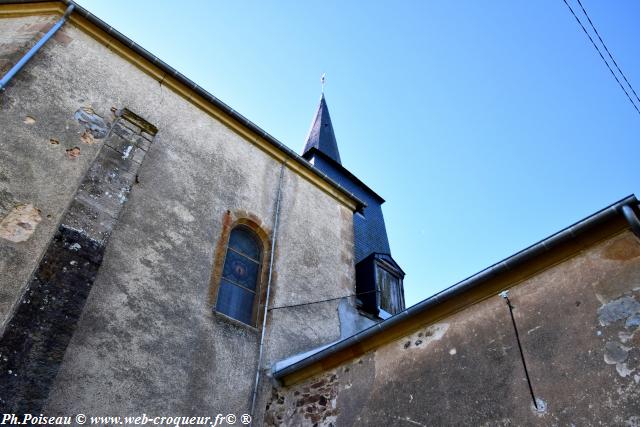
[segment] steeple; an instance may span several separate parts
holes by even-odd
[[[339,164],[341,164],[337,143],[325,98],[323,93],[315,116],[310,129],[302,155],[306,157],[307,153],[313,148],[315,148]]]
[[[353,214],[353,227],[354,257],[356,273],[356,293],[362,295],[357,300],[358,308],[380,320],[401,311],[405,308],[403,282],[405,274],[392,257],[382,210],[383,199],[341,164],[336,140],[323,91],[302,155],[317,169],[364,201],[366,205],[362,211]],[[325,80],[323,75],[321,81],[324,87]]]

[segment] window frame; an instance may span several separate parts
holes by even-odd
[[[270,255],[269,234],[261,225],[261,221],[254,215],[245,212],[233,213],[226,211],[223,218],[221,235],[217,242],[209,289],[209,306],[213,315],[223,320],[249,329],[257,332],[261,327],[258,321],[262,316],[265,305],[265,284],[267,279],[268,267],[266,263]],[[224,265],[226,261],[232,231],[238,228],[243,228],[248,231],[260,250],[259,261],[247,256],[247,258],[258,262],[258,267],[256,285],[253,302],[251,324],[246,323],[217,309],[217,305],[220,287],[223,276]],[[238,251],[233,251],[238,255]],[[241,285],[233,284],[241,287]]]
[[[377,304],[379,312],[379,316],[384,319],[386,319],[404,310],[405,306],[403,287],[403,278],[394,267],[383,259],[376,259],[374,263],[376,295]],[[380,270],[384,270],[389,275],[395,278],[394,287],[397,289],[389,291],[397,293],[398,300],[398,306],[395,313],[390,312],[387,308],[382,306],[383,297],[382,295],[384,291],[381,288],[381,281],[379,277]]]
[[[214,308],[218,313],[242,323],[251,326],[255,328],[257,323],[257,308],[259,299],[261,270],[262,270],[261,260],[264,250],[261,242],[259,238],[253,230],[243,224],[239,224],[231,229],[227,240],[226,249],[223,262],[222,271],[218,285],[218,291]],[[251,312],[251,322],[250,324],[225,312],[218,309],[218,302],[220,295],[219,291],[223,280],[234,286],[253,294]],[[255,275],[255,289],[253,290],[234,280],[224,275],[224,271],[228,261],[229,251],[254,263],[257,265]],[[244,253],[230,246],[231,237],[236,230],[243,230],[254,243],[258,252],[258,259],[255,259]]]

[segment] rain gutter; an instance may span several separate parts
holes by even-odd
[[[81,16],[116,40],[123,44],[140,56],[172,77],[227,114],[250,130],[263,138],[270,144],[338,190],[354,202],[357,206],[356,210],[360,211],[368,205],[353,193],[310,164],[307,160],[302,157],[235,110],[154,55],[88,11],[71,0],[60,0],[65,4],[75,6],[75,14]],[[4,2],[0,0],[0,4]]]
[[[438,306],[443,303],[484,284],[490,279],[518,268],[528,262],[568,242],[578,238],[596,228],[622,216],[629,222],[629,226],[640,239],[640,222],[637,217],[638,207],[638,201],[633,194],[588,217],[529,247],[500,262],[495,264],[464,280],[397,314],[350,337],[336,343],[288,366],[278,363],[279,368],[272,367],[272,373],[274,378],[281,381],[287,376],[311,366],[329,360],[341,360],[336,355],[341,352],[357,355],[362,353],[367,347],[364,342]]]

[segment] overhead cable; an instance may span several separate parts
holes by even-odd
[[[597,51],[609,70],[616,81],[624,92],[634,108],[640,116],[640,111],[627,91],[620,81],[603,55],[600,49],[575,13],[567,1],[568,0],[563,0],[566,5],[569,9],[574,17],[581,27],[582,29],[589,39],[594,47]]]
[[[287,308],[298,307],[327,302],[338,300],[370,293],[379,292],[378,290],[372,290],[343,296],[320,300],[290,305],[273,307],[269,308],[268,307],[268,311]]]
[[[610,58],[618,71],[633,93],[636,99],[640,104],[640,99],[635,91],[633,87],[613,57],[606,45],[604,41],[600,35],[582,4],[580,0],[577,1],[581,8],[584,14],[587,18],[590,25],[594,31],[601,43]]]

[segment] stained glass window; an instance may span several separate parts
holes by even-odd
[[[250,325],[255,325],[254,311],[260,266],[261,245],[253,232],[241,226],[233,229],[230,235],[216,305],[216,310],[228,316]]]

